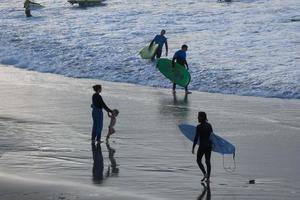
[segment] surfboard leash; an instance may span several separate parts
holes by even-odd
[[[236,169],[235,152],[233,155],[233,163],[234,163],[233,167],[225,167],[225,158],[224,157],[225,157],[223,153],[223,169],[227,172],[229,173],[233,173]]]

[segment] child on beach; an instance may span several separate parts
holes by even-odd
[[[115,131],[114,127],[116,123],[116,117],[118,116],[119,112],[117,109],[113,109],[111,113],[108,113],[108,116],[111,118],[110,123],[108,129],[108,133],[106,137],[106,141],[108,141],[108,140],[113,133],[115,133]]]

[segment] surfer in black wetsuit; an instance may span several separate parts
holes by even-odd
[[[213,130],[211,124],[207,122],[207,117],[205,112],[199,112],[198,115],[198,120],[200,124],[197,126],[196,130],[196,134],[194,140],[192,151],[193,155],[194,153],[194,149],[199,140],[199,147],[197,153],[197,161],[198,165],[204,176],[204,177],[201,181],[205,180],[209,182],[211,170],[211,163],[210,161],[211,157],[212,145],[210,139],[210,135],[212,134]],[[205,169],[202,163],[202,158],[204,154],[205,156],[205,160],[207,168],[207,172]]]
[[[95,92],[92,97],[92,104],[91,106],[93,110],[92,111],[93,124],[92,133],[92,141],[97,140],[97,142],[100,142],[102,129],[103,127],[103,114],[102,109],[104,108],[107,112],[108,114],[113,112],[112,111],[109,107],[108,109],[107,105],[104,102],[100,94],[102,90],[102,86],[100,85],[94,85],[93,88]]]

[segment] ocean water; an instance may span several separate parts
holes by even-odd
[[[38,1],[47,7],[41,10],[31,11],[34,17],[29,19],[24,16],[23,2],[18,0],[1,0],[0,7],[0,63],[36,71],[54,73],[77,78],[93,78],[110,81],[131,83],[158,87],[171,88],[171,83],[160,74],[154,63],[141,59],[138,54],[139,50],[149,43],[154,36],[159,33],[161,29],[166,29],[169,46],[169,59],[183,43],[189,46],[187,61],[189,62],[192,79],[189,89],[201,91],[242,95],[299,99],[300,95],[300,0],[239,0],[228,3],[211,0],[160,0],[154,1],[124,0],[106,0],[100,6],[84,8],[73,7],[66,0],[42,0]]]

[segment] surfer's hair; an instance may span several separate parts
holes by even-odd
[[[185,48],[187,49],[189,47],[185,44],[184,43],[181,47],[182,49]]]
[[[207,116],[205,112],[200,111],[199,113],[198,111],[198,117],[201,117],[203,121],[208,121]]]
[[[96,84],[98,85],[94,85],[93,88],[93,90],[96,92],[100,90],[102,87],[103,86]]]

